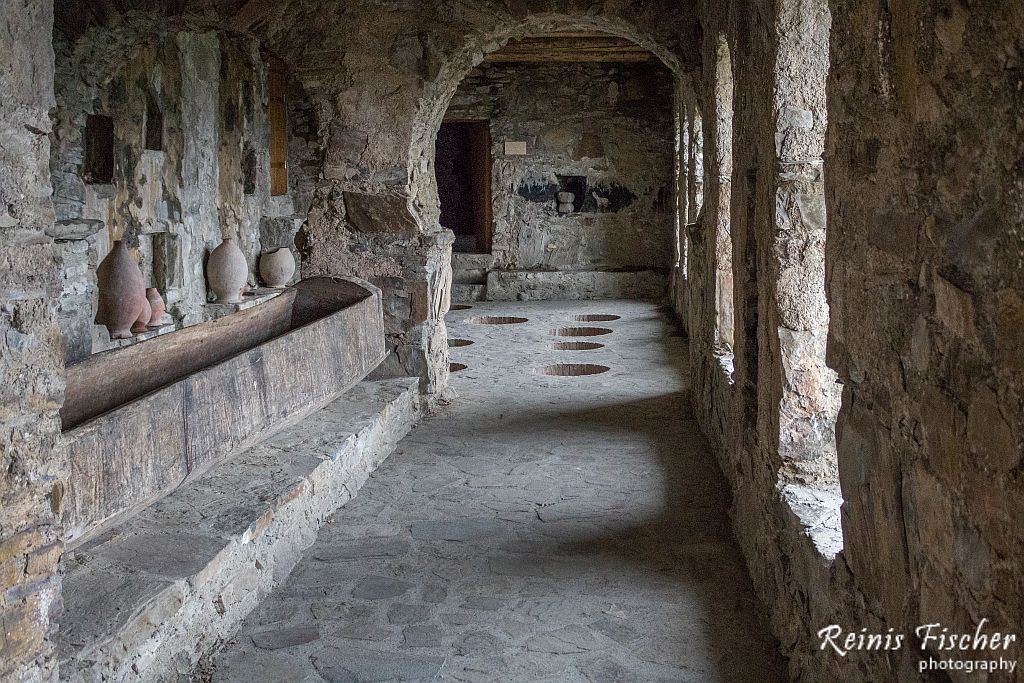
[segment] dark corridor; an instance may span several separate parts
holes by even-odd
[[[454,251],[474,253],[489,253],[491,248],[491,145],[488,121],[443,122],[438,133],[436,144],[436,175],[441,206],[441,224],[455,233]]]

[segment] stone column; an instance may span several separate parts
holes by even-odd
[[[61,583],[56,569],[63,550],[57,517],[62,497],[59,482],[61,463],[57,448],[60,429],[59,411],[63,392],[63,351],[54,306],[59,293],[58,272],[51,235],[54,225],[49,164],[50,109],[53,105],[52,0],[22,0],[0,6],[0,147],[0,325],[0,549],[0,679],[7,681],[49,680],[56,677],[51,636],[61,604]]]
[[[693,122],[691,113],[694,107],[693,87],[690,82],[676,77],[673,108],[675,135],[674,178],[674,195],[675,205],[674,228],[675,266],[673,272],[672,293],[674,309],[677,315],[689,332],[689,316],[691,288],[689,267],[690,249],[687,227],[691,204],[691,188],[694,184],[692,156],[693,152],[692,139]]]
[[[402,188],[378,192],[347,190],[337,183],[324,183],[317,192],[307,222],[297,239],[304,253],[302,277],[321,275],[354,275],[370,281],[382,289],[386,333],[390,354],[371,377],[375,379],[399,376],[419,376],[424,394],[433,395],[442,393],[447,385],[448,373],[447,335],[443,318],[450,305],[452,232],[445,230],[427,232],[420,229],[422,222],[410,211],[408,198],[401,193]]]
[[[835,418],[841,401],[834,373],[825,365],[825,350],[830,316],[825,294],[824,254],[826,230],[823,151],[826,121],[825,92],[828,74],[829,12],[825,2],[792,1],[779,3],[776,21],[776,55],[774,69],[775,172],[770,179],[775,202],[774,227],[768,249],[769,321],[776,334],[768,336],[772,357],[780,360],[773,368],[772,390],[778,392],[778,413],[772,417],[779,441],[779,455],[785,468],[793,468],[835,482]]]

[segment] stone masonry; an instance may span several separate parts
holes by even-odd
[[[467,74],[453,98],[445,118],[453,120],[489,120],[492,142],[493,243],[488,271],[492,271],[489,299],[541,298],[622,297],[662,297],[672,257],[672,75],[662,64],[529,64],[487,63]],[[569,213],[558,213],[556,193],[577,188],[578,207]],[[526,156],[506,155],[503,144],[519,140],[527,142]],[[589,289],[581,284],[586,277],[607,280],[609,286]],[[530,272],[543,274],[537,278],[523,277]]]
[[[56,447],[61,425],[58,416],[63,390],[63,358],[54,305],[60,288],[51,231],[55,222],[49,175],[50,111],[53,106],[53,50],[49,35],[53,13],[49,0],[28,0],[0,6],[0,135],[0,390],[0,558],[0,680],[46,680],[54,670],[52,634],[61,610],[61,589],[57,568],[63,545],[54,513],[61,505],[61,491],[56,485],[61,466]]]
[[[169,0],[130,11],[109,0],[7,0],[0,8],[0,435],[0,678],[22,681],[56,677],[51,636],[60,625],[62,530],[53,523],[64,494],[56,483],[67,469],[59,444],[64,361],[98,349],[90,330],[94,267],[112,236],[126,234],[152,281],[163,283],[180,324],[201,319],[203,254],[225,230],[238,231],[247,254],[295,238],[304,276],[335,273],[362,276],[382,288],[389,355],[378,375],[417,377],[428,408],[451,400],[446,315],[452,292],[452,234],[441,226],[433,162],[436,134],[466,76],[512,39],[554,32],[605,33],[634,41],[662,61],[675,92],[664,94],[674,119],[665,168],[665,218],[676,234],[651,255],[623,249],[629,266],[672,266],[672,302],[688,335],[692,407],[730,490],[732,526],[756,596],[766,607],[791,678],[805,681],[918,680],[919,647],[838,656],[820,649],[815,633],[825,625],[908,632],[924,621],[969,631],[984,618],[997,631],[1024,624],[1022,444],[1024,437],[1024,163],[1021,158],[1024,100],[1024,7],[1014,2],[847,0],[388,0]],[[289,195],[268,196],[265,59],[281,59],[288,75]],[[112,182],[84,183],[82,134],[91,114],[112,117],[117,144]],[[508,239],[502,259],[531,254],[546,268],[569,252]],[[163,150],[149,149],[144,122],[163,116]],[[507,282],[509,290],[560,288],[546,272],[531,283]],[[571,288],[601,291],[608,283],[581,277]],[[990,675],[992,683],[1024,676]]]

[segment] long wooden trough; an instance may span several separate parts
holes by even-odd
[[[70,464],[68,480],[64,481],[63,520],[70,545],[77,544],[126,515],[164,496],[190,476],[204,470],[234,450],[252,445],[335,399],[374,369],[386,356],[380,290],[356,278],[316,278],[304,280],[267,303],[212,321],[154,338],[126,348],[105,352],[68,367],[65,403],[61,411],[63,447]]]

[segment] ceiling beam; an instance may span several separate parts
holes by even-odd
[[[561,33],[548,35],[534,36],[511,42],[503,48],[488,55],[484,61],[495,63],[510,62],[646,62],[658,60],[654,54],[627,39],[604,34],[586,33]]]

